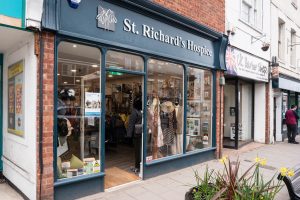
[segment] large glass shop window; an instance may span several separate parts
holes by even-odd
[[[210,147],[212,146],[212,133],[211,129],[212,125],[212,73],[207,70],[199,69],[190,67],[188,70],[188,76],[187,99],[187,110],[186,133],[186,150],[189,151]]]
[[[148,62],[147,99],[147,156],[146,158],[147,162],[157,159],[173,155],[182,153],[183,141],[183,112],[184,114],[183,105],[183,78],[184,72],[183,67],[184,66],[168,62],[151,59]]]
[[[57,90],[57,138],[55,138],[57,141],[57,179],[65,179],[100,172],[100,140],[99,136],[100,128],[101,99],[100,86],[100,63],[101,53],[99,49],[83,45],[66,42],[61,42],[58,48]]]

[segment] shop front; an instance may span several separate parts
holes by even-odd
[[[274,135],[275,141],[285,141],[283,140],[287,138],[287,127],[285,121],[285,112],[289,109],[290,109],[292,105],[297,105],[298,107],[297,112],[299,116],[300,112],[299,108],[300,104],[300,81],[295,78],[287,76],[283,74],[279,74],[278,77],[274,77],[272,81],[273,93],[274,109],[274,118],[273,120],[275,125],[274,126]],[[300,121],[298,121],[298,130],[300,127]]]
[[[224,127],[223,146],[227,148],[233,148],[237,149],[252,141],[265,142],[265,134],[267,134],[265,130],[266,108],[266,90],[269,89],[265,86],[268,81],[268,62],[236,48],[228,45],[226,53],[226,61],[227,71],[225,72],[226,84],[224,88]]]
[[[216,132],[217,114],[216,94],[220,89],[217,79],[220,73],[225,70],[225,51],[228,39],[221,34],[169,11],[150,2],[142,1],[108,1],[91,0],[81,2],[77,9],[66,1],[58,1],[58,7],[51,7],[51,3],[46,5],[46,15],[51,9],[52,17],[44,18],[44,31],[51,29],[55,31],[55,64],[54,89],[57,93],[54,98],[54,182],[55,199],[68,199],[98,192],[123,184],[155,176],[214,158],[218,146],[216,138],[220,135]]]

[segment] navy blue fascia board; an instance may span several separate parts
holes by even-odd
[[[137,0],[138,1],[126,0],[108,0],[85,2],[81,2],[78,9],[73,9],[69,8],[67,1],[61,0],[45,0],[42,24],[43,29],[46,29],[59,32],[61,34],[106,44],[127,49],[134,50],[151,54],[161,55],[162,57],[180,59],[185,62],[189,62],[211,68],[215,68],[221,70],[226,70],[225,61],[225,53],[228,39],[225,35],[207,27],[156,4],[149,1]],[[123,12],[127,13],[139,24],[142,22],[151,23],[153,22],[158,30],[165,23],[164,31],[174,33],[174,29],[179,36],[183,36],[184,40],[190,39],[196,42],[205,45],[213,51],[213,59],[203,55],[202,58],[195,56],[190,57],[191,53],[189,50],[183,51],[183,48],[177,48],[171,45],[167,46],[163,43],[159,43],[144,37],[133,36],[133,34],[124,34],[124,31],[120,31],[121,26],[116,28],[119,32],[114,33],[109,31],[103,31],[96,27],[96,20],[97,6],[100,4],[106,6],[110,5],[117,10],[117,14],[123,17],[128,15]],[[125,41],[130,37],[132,42]],[[149,18],[154,21],[149,22]],[[126,40],[120,39],[124,37]],[[159,49],[158,53],[155,49]],[[143,19],[139,19],[141,16]]]
[[[115,4],[125,3],[129,4],[137,8],[141,9],[140,12],[146,11],[159,16],[175,22],[182,25],[187,27],[189,29],[193,29],[196,31],[214,38],[217,39],[223,37],[223,34],[212,29],[207,26],[198,23],[194,21],[175,12],[165,8],[148,0],[103,0]],[[42,21],[42,27],[46,29],[54,30],[58,30],[59,17],[58,12],[59,6],[61,0],[44,0],[43,8]]]
[[[42,28],[45,29],[51,30],[55,31],[58,30],[58,26],[57,7],[57,0],[44,0],[43,5],[42,22]]]

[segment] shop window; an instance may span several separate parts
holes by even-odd
[[[147,99],[147,104],[148,108],[147,113],[147,162],[157,159],[173,155],[182,153],[183,141],[183,112],[184,114],[183,105],[183,78],[184,72],[183,67],[184,66],[168,62],[151,59],[148,62]]]
[[[61,42],[58,48],[57,90],[57,138],[54,139],[57,141],[57,179],[65,179],[83,175],[91,174],[100,172],[100,123],[101,102],[100,83],[100,63],[101,53],[99,49],[83,45],[66,42]]]
[[[106,55],[106,67],[113,70],[117,70],[119,69],[123,70],[140,71],[144,71],[144,63],[143,59],[139,56],[134,55],[115,51],[108,51]]]
[[[188,71],[187,99],[187,109],[186,132],[186,150],[189,151],[210,147],[212,146],[212,133],[211,129],[212,125],[212,73],[207,70],[199,69],[190,67]]]

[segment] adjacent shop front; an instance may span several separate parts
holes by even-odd
[[[300,102],[300,81],[297,79],[283,74],[279,74],[277,77],[273,77],[272,84],[273,88],[274,114],[274,137],[276,141],[283,141],[286,137],[287,139],[287,127],[285,121],[285,112],[293,105],[297,105],[298,107],[297,111],[299,116],[300,112],[299,110]],[[298,125],[298,130],[300,126],[299,120]]]
[[[255,140],[261,142],[265,142],[265,135],[266,103],[266,82],[268,82],[268,77],[269,67],[268,62],[264,60],[232,46],[228,46],[226,53],[226,64],[227,70],[225,74],[226,82],[224,89],[224,129],[223,146],[229,148],[235,148],[237,149],[250,142]]]
[[[58,7],[51,7],[51,3],[46,4],[46,12],[54,10],[52,18],[44,18],[44,30],[56,31],[55,50],[55,64],[54,89],[57,93],[54,100],[54,177],[55,199],[73,198],[97,192],[136,180],[152,177],[213,158],[217,147],[216,138],[220,134],[216,132],[216,107],[216,92],[221,89],[216,83],[218,73],[225,70],[225,51],[228,39],[221,34],[169,11],[150,2],[142,1],[108,1],[91,0],[81,2],[76,9],[66,1],[58,1]],[[139,117],[139,110],[142,114],[140,123],[131,119]],[[137,133],[141,126],[141,136]]]

